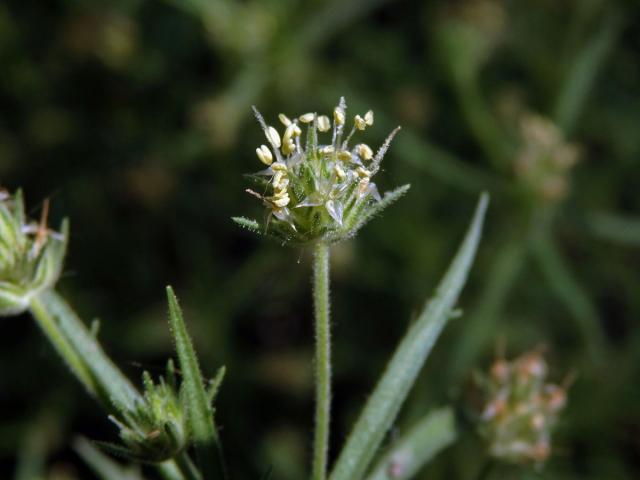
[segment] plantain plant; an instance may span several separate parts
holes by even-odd
[[[346,103],[342,98],[330,117],[309,112],[292,119],[281,113],[282,135],[254,109],[267,142],[255,150],[265,169],[248,176],[253,185],[246,191],[260,200],[266,209],[261,222],[241,217],[232,219],[241,226],[284,244],[313,250],[313,293],[315,337],[315,420],[310,478],[314,480],[411,479],[432,457],[457,438],[452,408],[447,407],[428,413],[387,449],[381,447],[431,350],[450,318],[458,314],[456,305],[477,251],[489,196],[482,194],[466,235],[439,285],[397,346],[340,451],[335,453],[335,463],[329,463],[329,441],[331,418],[330,256],[333,245],[353,237],[365,224],[410,190],[408,184],[382,194],[372,179],[381,170],[381,162],[399,128],[394,129],[376,153],[365,143],[350,142],[374,123],[373,111],[353,116],[348,125]],[[169,326],[174,340],[179,370],[169,358],[165,375],[155,379],[144,371],[141,390],[132,384],[109,358],[98,342],[94,327],[88,328],[55,288],[63,266],[69,235],[66,219],[57,231],[47,227],[47,202],[38,223],[25,217],[22,193],[0,193],[0,314],[7,316],[28,311],[73,374],[104,409],[119,431],[119,442],[75,442],[76,449],[102,479],[142,479],[139,470],[121,467],[105,456],[105,452],[155,467],[162,478],[173,480],[223,480],[233,477],[233,470],[226,467],[215,418],[214,402],[225,373],[223,366],[212,380],[203,376],[176,297],[171,287],[167,287]]]

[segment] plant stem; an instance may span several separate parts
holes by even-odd
[[[105,409],[118,418],[122,418],[122,412],[126,410],[133,410],[141,397],[139,393],[126,377],[115,365],[104,351],[96,339],[62,296],[53,290],[47,290],[32,298],[30,304],[30,309],[33,316],[43,329],[59,353],[79,380],[86,386],[89,391],[99,399]]]
[[[315,427],[312,474],[313,480],[324,480],[326,477],[328,450],[331,394],[330,330],[329,276],[329,267],[330,247],[321,241],[315,245],[314,253],[313,274],[313,292],[315,323],[316,351],[315,361],[316,377],[316,396]]]
[[[165,480],[186,480],[177,465],[177,462],[172,459],[161,463],[155,464],[155,467],[161,478]]]
[[[191,459],[186,451],[183,451],[175,457],[175,462],[180,472],[183,476],[185,480],[203,480],[201,475],[196,468]]]
[[[99,389],[94,378],[89,369],[69,340],[63,333],[56,322],[55,318],[46,307],[38,298],[33,298],[30,309],[33,317],[48,339],[75,376],[91,395],[96,395]]]

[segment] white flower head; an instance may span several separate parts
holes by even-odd
[[[266,220],[261,223],[243,218],[233,218],[241,226],[277,238],[285,243],[306,244],[321,241],[332,243],[351,237],[371,218],[405,193],[410,186],[406,185],[381,196],[372,178],[378,172],[381,161],[398,129],[394,130],[375,155],[370,147],[362,142],[351,148],[349,144],[351,136],[373,124],[373,113],[370,109],[364,116],[356,115],[354,125],[349,135],[343,138],[347,105],[342,97],[339,103],[332,111],[333,123],[328,115],[305,113],[292,120],[280,113],[279,119],[285,128],[281,134],[273,127],[267,125],[259,112],[254,108],[256,117],[273,149],[274,159],[269,148],[263,145],[256,150],[259,160],[269,167],[250,176],[259,187],[262,194],[250,189],[246,191],[261,200],[266,208]],[[307,131],[303,134],[301,124]]]

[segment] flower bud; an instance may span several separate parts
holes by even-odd
[[[190,433],[183,406],[174,385],[168,385],[162,377],[158,384],[154,384],[149,373],[144,371],[143,378],[145,389],[144,396],[132,411],[123,412],[123,419],[109,418],[120,429],[119,436],[124,448],[122,453],[134,460],[149,462],[160,462],[170,459],[189,445]]]

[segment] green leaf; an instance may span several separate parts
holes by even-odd
[[[209,381],[209,384],[207,390],[207,395],[209,403],[212,404],[216,397],[223,380],[226,374],[226,367],[223,366],[219,368],[217,373],[215,377]]]
[[[397,441],[383,457],[373,470],[373,474],[369,475],[368,480],[406,480],[411,478],[416,474],[437,454],[443,449],[453,443],[456,437],[455,421],[452,408],[443,408],[430,413],[413,426],[406,434]]]
[[[218,438],[213,417],[213,409],[209,400],[194,348],[186,327],[178,301],[171,287],[167,286],[167,291],[170,327],[174,340],[183,379],[184,398],[186,403],[189,424],[195,444],[198,461],[205,480],[217,478],[224,478],[223,468],[220,462],[215,462],[218,458]]]
[[[256,233],[261,233],[260,226],[258,222],[254,220],[243,217],[232,217],[232,219],[237,225],[250,231]]]
[[[556,101],[555,110],[555,120],[567,134],[572,133],[580,114],[591,97],[590,93],[599,74],[605,65],[608,56],[615,46],[618,37],[624,25],[622,17],[617,10],[613,10],[603,21],[599,29],[588,42],[584,42],[584,48],[573,56],[572,63],[569,68],[565,79]]]
[[[605,212],[595,212],[587,217],[587,225],[592,234],[600,239],[622,245],[640,247],[640,217],[626,217],[618,214]]]
[[[336,465],[330,477],[331,480],[358,480],[363,476],[386,433],[393,423],[417,376],[436,341],[451,315],[466,279],[477,250],[488,201],[488,194],[483,194],[480,199],[474,217],[464,241],[445,276],[438,287],[434,298],[428,302],[415,323],[411,326],[392,357],[375,389],[366,404],[338,458]]]

